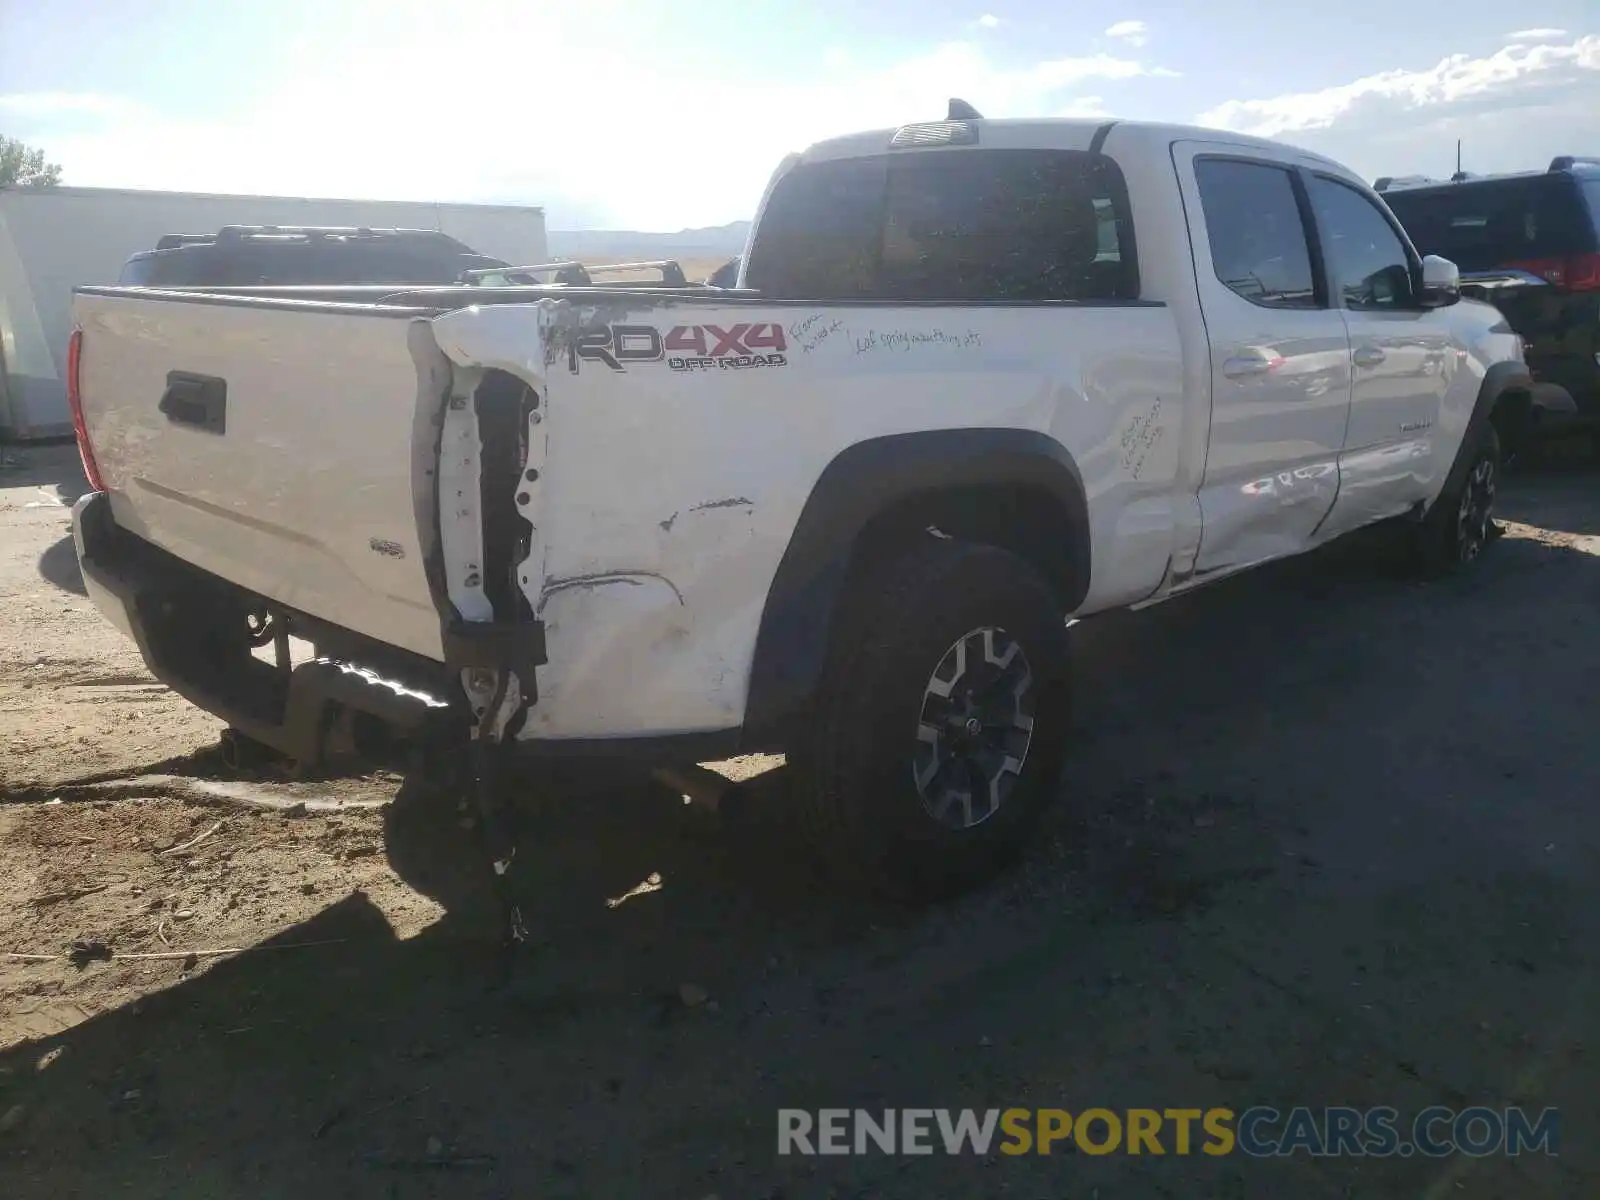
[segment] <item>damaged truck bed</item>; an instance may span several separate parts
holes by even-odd
[[[380,663],[406,691],[383,701],[385,718],[413,726],[465,667],[519,664],[532,703],[514,736],[551,752],[629,749],[681,762],[766,743],[822,650],[792,619],[821,595],[850,522],[865,524],[875,478],[873,438],[905,431],[1009,420],[1018,398],[978,396],[996,352],[1020,353],[1033,321],[960,320],[938,310],[867,306],[853,313],[711,293],[449,288],[346,300],[333,288],[308,298],[80,288],[78,382],[100,482],[82,531],[91,589],[115,580],[96,563],[147,558],[154,573],[191,579],[206,608],[251,609],[260,628],[277,613],[326,660]],[[282,686],[205,688],[212,664],[152,643],[177,687],[257,739],[305,762],[322,757],[326,716],[283,703]],[[1104,346],[1171,337],[1169,316],[1156,309],[1078,313]],[[324,665],[286,694],[383,687],[367,674]],[[182,643],[199,646],[204,620],[180,599]],[[99,408],[111,372],[119,394],[151,397],[145,406]],[[847,413],[856,454],[839,461],[839,415]],[[201,575],[234,585],[230,604],[218,606]],[[749,653],[764,632],[775,654]],[[241,359],[245,343],[274,351]]]

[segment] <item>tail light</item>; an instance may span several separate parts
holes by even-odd
[[[81,371],[83,332],[81,328],[75,328],[69,338],[67,362],[67,397],[77,442],[84,471],[91,489],[95,491],[107,490],[96,463],[83,412],[81,389]]]
[[[1570,292],[1600,291],[1600,252],[1564,258],[1549,258],[1516,262],[1507,265],[1541,277],[1554,286]]]

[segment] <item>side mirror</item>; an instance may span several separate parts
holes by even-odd
[[[1445,307],[1457,303],[1461,297],[1460,271],[1455,263],[1438,255],[1428,255],[1422,258],[1419,302],[1426,308]]]

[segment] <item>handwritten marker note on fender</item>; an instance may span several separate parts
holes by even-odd
[[[860,355],[877,352],[899,352],[904,353],[927,348],[966,350],[982,348],[982,335],[976,330],[892,330],[869,330],[855,337],[855,354]]]
[[[1147,412],[1135,418],[1120,439],[1121,465],[1136,481],[1140,478],[1149,453],[1159,441],[1164,427],[1156,423],[1161,413],[1162,403],[1158,396]]]
[[[799,347],[803,353],[809,354],[817,349],[845,328],[845,321],[839,317],[830,317],[826,314],[815,314],[805,319],[795,323],[789,327],[790,337]]]

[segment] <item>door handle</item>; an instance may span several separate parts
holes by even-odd
[[[1354,351],[1353,360],[1356,366],[1364,368],[1372,368],[1380,365],[1387,359],[1384,351],[1376,347],[1370,346],[1364,346]]]
[[[1230,357],[1222,363],[1222,372],[1225,377],[1232,379],[1238,379],[1266,374],[1282,361],[1257,354],[1249,354]]]

